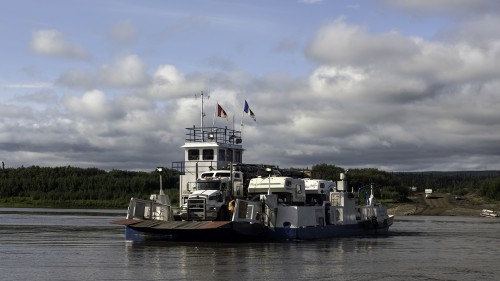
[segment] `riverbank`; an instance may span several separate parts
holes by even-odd
[[[459,198],[449,194],[436,194],[431,198],[425,198],[425,194],[421,193],[408,197],[408,202],[396,203],[384,203],[388,208],[388,213],[392,215],[403,216],[417,215],[436,216],[479,216],[482,209],[487,209],[500,211],[500,202],[487,202],[478,196],[470,195]],[[34,200],[27,198],[13,197],[15,198],[6,198],[0,199],[0,207],[19,208],[54,208],[58,209],[62,208],[81,209],[121,209],[126,210],[128,203],[120,200]]]
[[[487,202],[479,197],[473,195],[469,195],[461,197],[456,197],[449,194],[435,194],[430,198],[426,198],[424,194],[420,193],[410,197],[408,202],[387,204],[389,214],[401,216],[417,215],[436,216],[479,216],[482,209],[500,210],[500,202]]]
[[[59,209],[63,208],[74,209],[126,209],[128,205],[128,200],[35,200],[30,197],[9,197],[7,198],[0,198],[0,207],[5,208],[52,208]]]

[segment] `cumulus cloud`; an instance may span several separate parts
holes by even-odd
[[[445,170],[456,168],[458,155],[470,155],[463,158],[463,167],[483,167],[491,164],[473,162],[484,158],[489,154],[498,155],[498,149],[493,146],[491,140],[500,137],[497,132],[500,115],[492,112],[494,107],[500,106],[498,99],[491,96],[491,88],[498,84],[498,46],[493,38],[488,45],[466,40],[468,33],[462,35],[464,39],[457,36],[454,40],[430,41],[422,38],[405,36],[393,32],[374,34],[360,26],[348,24],[343,18],[321,27],[306,49],[306,54],[319,65],[308,77],[309,90],[302,94],[316,101],[316,107],[308,103],[302,103],[303,108],[288,126],[289,136],[283,136],[284,140],[295,139],[294,144],[300,149],[312,143],[310,151],[302,153],[302,158],[289,151],[281,151],[280,160],[291,163],[312,160],[317,163],[321,159],[333,159],[341,165],[360,164],[360,159],[369,166],[383,158],[385,169],[411,170],[424,166],[428,169]],[[406,155],[413,155],[414,163],[402,160]],[[323,145],[314,145],[329,142],[331,146]],[[301,137],[292,137],[298,131]],[[291,98],[283,95],[283,99]]]
[[[103,120],[110,119],[112,120],[121,117],[123,114],[119,108],[115,106],[113,102],[106,97],[105,93],[98,90],[94,90],[84,93],[83,97],[68,96],[64,99],[64,103],[66,107],[78,116],[81,116],[87,119],[94,120]]]
[[[20,119],[28,118],[28,119],[32,118],[33,112],[31,108],[26,106],[21,106],[9,104],[0,104],[0,117],[3,118],[22,118]]]
[[[395,32],[390,32],[374,35],[369,34],[365,29],[359,26],[347,24],[343,18],[341,18],[319,29],[315,36],[306,49],[306,55],[312,59],[320,63],[337,64],[360,64],[364,65],[375,62],[379,63],[388,60],[403,59],[414,53],[418,49],[414,41]]]
[[[243,122],[244,161],[248,163],[267,163],[287,167],[305,167],[324,162],[345,167],[375,167],[387,170],[408,170],[498,169],[500,129],[499,63],[500,53],[499,32],[494,28],[500,20],[493,12],[476,17],[461,17],[430,39],[406,35],[394,30],[372,32],[363,25],[349,23],[347,18],[339,18],[318,27],[303,52],[312,70],[306,75],[246,73],[237,69],[238,61],[226,60],[220,56],[207,56],[206,61],[218,67],[216,72],[204,73],[183,70],[183,65],[163,59],[149,64],[138,54],[120,56],[115,61],[92,68],[67,70],[59,77],[57,85],[65,85],[64,94],[59,93],[60,89],[44,90],[19,87],[5,89],[20,91],[37,91],[40,95],[21,94],[11,100],[16,104],[0,103],[1,159],[12,159],[12,151],[19,157],[18,164],[97,166],[105,168],[149,169],[183,159],[184,128],[200,124],[200,91],[207,91],[211,98],[204,100],[205,124],[238,129]],[[440,12],[448,1],[387,1],[398,9],[414,8],[424,12]],[[475,14],[492,1],[465,1],[449,9],[462,10],[469,8]],[[118,24],[112,37],[124,44],[132,42],[134,35],[120,32],[127,29],[126,24]],[[275,50],[293,53],[298,46],[293,41],[284,38]],[[230,115],[229,120],[212,117],[218,101]],[[193,26],[189,20],[185,25],[173,26],[164,34],[168,37]],[[257,123],[242,113],[244,100],[248,101],[257,118]],[[23,98],[30,103],[18,105]],[[276,46],[266,45],[270,51]]]
[[[198,79],[195,77],[191,77],[188,80],[185,75],[179,71],[178,71],[176,67],[172,65],[160,65],[153,75],[151,84],[148,89],[148,93],[153,97],[162,99],[180,97],[188,95],[191,96],[196,93],[198,93],[205,88],[203,81]]]
[[[90,58],[90,55],[82,48],[75,44],[69,42],[65,39],[63,34],[56,30],[40,30],[33,33],[32,37],[31,46],[30,46],[32,51],[38,54],[64,58],[87,60]]]
[[[500,44],[500,31],[497,27],[500,23],[500,15],[496,14],[488,14],[479,16],[462,21],[452,27],[445,29],[439,33],[439,38],[449,43],[461,42],[485,50],[492,48],[497,48]]]
[[[104,87],[117,88],[142,86],[146,84],[149,78],[147,72],[148,66],[138,55],[126,55],[119,57],[112,65],[105,64],[101,65],[97,70],[91,71],[86,71],[78,69],[72,69],[62,74],[59,78],[57,82],[62,85],[75,88],[90,89]]]

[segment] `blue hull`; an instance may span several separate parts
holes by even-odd
[[[217,227],[212,227],[196,228],[194,222],[189,226],[190,222],[185,222],[183,228],[175,228],[166,226],[162,227],[137,227],[132,224],[126,226],[126,239],[134,241],[151,240],[182,241],[201,241],[228,242],[251,242],[274,241],[301,240],[309,240],[324,239],[338,237],[356,236],[387,233],[390,225],[386,224],[376,228],[361,222],[355,224],[343,225],[330,225],[301,228],[282,227],[278,228],[267,228],[258,224],[254,224],[231,222],[227,222]]]

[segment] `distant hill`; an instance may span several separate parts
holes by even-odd
[[[399,174],[406,175],[404,174],[413,175],[417,174],[426,175],[447,176],[472,176],[483,177],[500,176],[500,171],[496,170],[483,170],[481,171],[433,171],[411,172],[394,172],[394,174]]]

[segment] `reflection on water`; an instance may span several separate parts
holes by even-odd
[[[70,210],[53,212],[49,209],[0,209],[0,280],[206,280],[434,280],[494,280],[500,272],[495,262],[500,255],[500,219],[456,217],[400,217],[395,223],[389,235],[364,237],[278,243],[184,243],[153,241],[133,242],[125,241],[123,227],[109,223],[119,218],[113,213],[93,211],[77,212]]]

